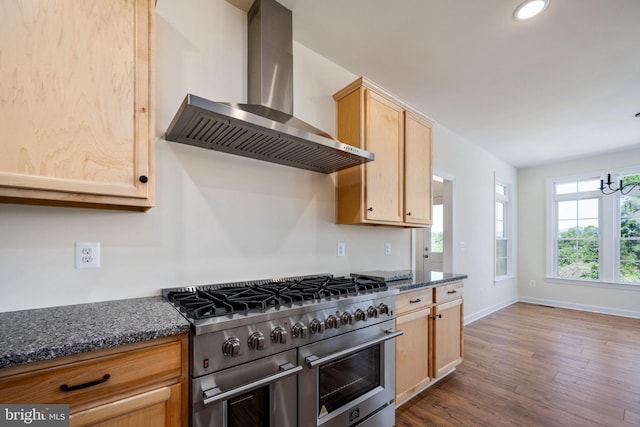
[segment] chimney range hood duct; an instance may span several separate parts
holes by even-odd
[[[365,150],[345,144],[318,130],[293,116],[293,101],[292,16],[291,11],[273,0],[256,0],[248,13],[248,104],[237,104],[214,102],[188,93],[165,134],[166,140],[182,143],[327,174],[374,160],[374,154]]]

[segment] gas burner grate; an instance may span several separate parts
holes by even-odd
[[[387,290],[385,282],[373,279],[344,277],[336,278],[328,276],[307,277],[298,278],[279,281],[265,281],[229,286],[206,285],[200,288],[183,289],[168,292],[166,297],[176,305],[180,311],[192,319],[196,320],[236,313],[260,312],[269,308],[315,300],[352,295],[364,292]]]

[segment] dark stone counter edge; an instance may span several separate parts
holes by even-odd
[[[5,354],[0,357],[0,368],[5,368],[30,363],[43,361],[98,350],[117,347],[122,345],[145,341],[159,338],[181,334],[190,330],[190,326],[186,324],[163,329],[120,335],[94,340],[82,342],[78,342],[57,347],[50,347],[42,348],[36,351],[12,354]]]
[[[190,331],[190,324],[174,307],[160,296],[144,297],[22,310],[0,313],[0,369],[64,357],[99,350],[113,348],[123,345],[181,334]]]
[[[413,290],[416,290],[421,288],[432,287],[452,282],[456,282],[468,278],[468,276],[464,274],[454,275],[453,276],[437,280],[434,280],[426,282],[418,282],[398,284],[396,285],[390,284],[389,289],[396,289],[402,292]]]

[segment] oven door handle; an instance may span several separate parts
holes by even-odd
[[[289,362],[279,367],[279,372],[275,374],[224,392],[217,387],[203,391],[203,404],[206,405],[226,400],[233,397],[247,392],[251,390],[271,383],[297,373],[304,368],[301,366],[295,366]]]
[[[309,368],[313,368],[319,365],[327,363],[339,358],[364,349],[383,342],[397,337],[403,335],[404,331],[400,330],[386,329],[383,336],[374,339],[362,344],[351,347],[323,357],[319,357],[314,355],[310,355],[305,358],[305,362]]]

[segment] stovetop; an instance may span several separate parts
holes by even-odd
[[[298,307],[306,302],[316,302],[388,290],[383,280],[360,277],[334,277],[328,273],[294,278],[274,279],[249,282],[241,282],[168,289],[163,290],[163,296],[173,303],[176,308],[188,319],[195,323],[207,319],[222,317],[228,318],[237,315],[249,315],[255,313],[266,313],[274,309],[279,311],[291,307]]]

